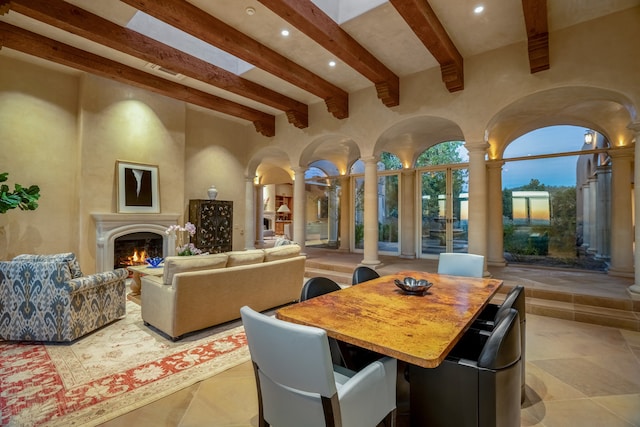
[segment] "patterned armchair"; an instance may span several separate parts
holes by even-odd
[[[83,276],[74,253],[52,255],[19,255],[11,261],[0,262],[0,339],[22,341],[70,342],[115,320],[126,315],[126,289],[125,282],[128,274],[126,269],[119,269],[87,276]]]

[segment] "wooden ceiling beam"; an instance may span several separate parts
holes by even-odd
[[[348,118],[348,93],[271,49],[184,0],[120,0],[123,2],[191,35],[219,48],[302,89],[319,97],[325,101],[329,112],[339,119]]]
[[[463,59],[427,0],[389,0],[392,4],[440,65],[442,78],[448,90],[452,92],[464,89]]]
[[[523,11],[524,15],[527,34],[528,46],[528,52],[531,74],[550,69],[549,44],[548,25],[547,0],[522,0]]]
[[[240,77],[230,72],[138,33],[118,25],[62,0],[12,0],[10,4],[13,11],[111,48],[172,71],[215,86],[219,88],[280,110],[285,111],[290,122],[298,128],[308,128],[308,109],[307,105],[272,90]]]
[[[399,105],[399,78],[381,62],[361,45],[318,7],[309,0],[258,0],[258,1],[330,52],[375,84],[378,96],[386,106],[391,107]]]
[[[256,130],[265,136],[270,137],[275,136],[275,120],[274,116],[202,91],[164,79],[108,59],[59,42],[6,23],[0,21],[0,48],[5,47],[60,64],[122,83],[131,85],[179,100],[252,122]]]

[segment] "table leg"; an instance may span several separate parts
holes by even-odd
[[[131,295],[140,295],[141,289],[141,284],[140,273],[134,271],[132,275],[132,282],[130,286],[131,291]]]

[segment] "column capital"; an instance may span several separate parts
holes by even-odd
[[[401,174],[405,176],[410,176],[415,174],[416,172],[416,170],[414,169],[407,169],[403,168],[401,171]]]
[[[379,159],[377,156],[365,156],[360,158],[365,164],[377,163]]]
[[[467,141],[464,145],[467,150],[471,153],[477,153],[481,152],[486,154],[487,151],[490,146],[487,142],[481,141],[473,142]]]
[[[296,167],[292,167],[291,169],[294,173],[296,176],[301,174],[304,175],[304,174],[308,168],[307,167],[297,166]]]
[[[496,169],[501,170],[504,165],[506,162],[503,160],[490,160],[486,162],[486,166],[488,170]]]
[[[638,121],[631,122],[628,126],[627,124],[627,128],[635,132],[637,136],[639,133],[640,135],[640,120]]]

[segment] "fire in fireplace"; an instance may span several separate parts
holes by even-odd
[[[163,236],[150,232],[136,232],[121,236],[115,239],[114,244],[114,268],[122,268],[133,265],[145,264],[146,257],[163,257]]]

